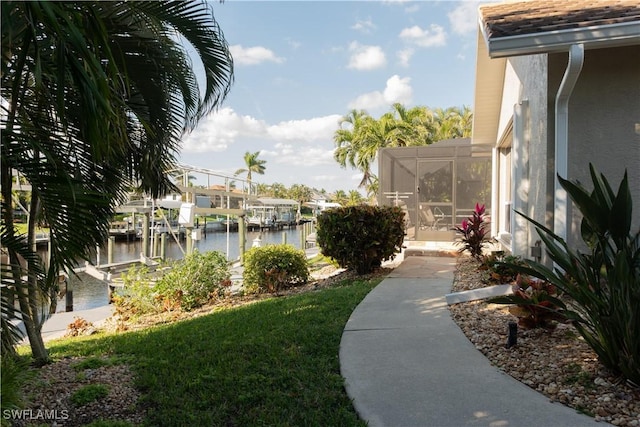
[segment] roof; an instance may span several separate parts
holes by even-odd
[[[498,130],[505,77],[506,57],[568,51],[571,45],[583,44],[586,49],[623,46],[640,44],[640,2],[636,0],[530,0],[526,1],[508,1],[484,5],[479,8],[479,31],[477,47],[474,115],[473,126],[473,144],[495,144],[498,138]]]
[[[568,46],[579,43],[584,44],[586,48],[640,44],[640,3],[636,0],[529,0],[485,5],[479,8],[480,27],[491,58],[569,50]]]
[[[300,202],[290,199],[268,198],[259,198],[253,201],[254,204],[252,208],[260,207],[273,206],[298,206]]]

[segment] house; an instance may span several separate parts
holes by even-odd
[[[556,179],[556,175],[590,185],[589,163],[593,164],[614,185],[619,184],[626,168],[635,205],[634,229],[640,228],[640,3],[636,0],[532,0],[488,4],[479,7],[479,30],[478,34],[473,135],[472,144],[492,147],[492,232],[504,248],[517,255],[530,257],[539,238],[533,226],[513,211],[522,212],[553,230],[573,247],[580,245],[580,213],[575,212]]]

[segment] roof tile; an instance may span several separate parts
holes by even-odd
[[[489,38],[496,38],[564,30],[585,27],[610,25],[635,21],[640,21],[640,2],[636,0],[527,0],[486,5],[480,7],[480,17],[486,33]]]

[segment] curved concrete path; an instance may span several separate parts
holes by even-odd
[[[474,347],[451,318],[444,296],[451,291],[456,258],[409,256],[358,305],[345,326],[340,346],[340,364],[348,395],[352,398],[356,411],[370,426],[409,427],[514,426],[518,427],[607,426],[560,404],[550,402],[546,397],[498,370]]]

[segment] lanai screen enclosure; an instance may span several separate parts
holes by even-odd
[[[484,204],[490,213],[491,193],[491,147],[472,145],[469,137],[442,141],[426,146],[386,148],[379,151],[379,189],[378,201],[381,206],[400,206],[405,212],[406,240],[431,241],[453,241],[456,233],[451,229],[472,213],[476,203]]]

